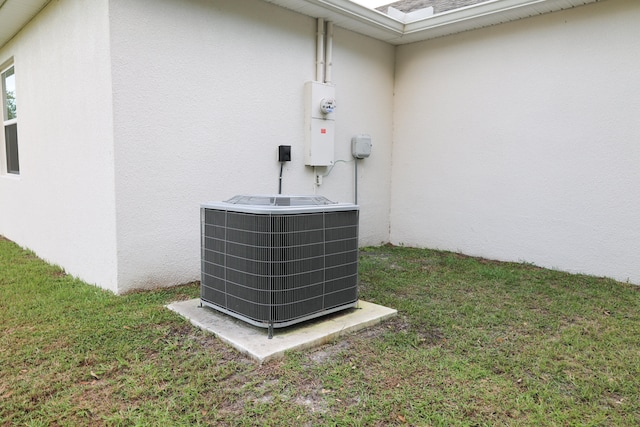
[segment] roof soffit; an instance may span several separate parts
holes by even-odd
[[[499,24],[525,18],[593,3],[604,0],[489,0],[476,4],[435,14],[431,16],[410,22],[401,22],[377,10],[372,10],[347,0],[263,0],[315,18],[322,18],[333,21],[336,25],[395,45],[406,44]]]
[[[29,22],[51,1],[49,0],[0,0],[0,48],[6,44]]]
[[[263,0],[314,18],[324,18],[343,28],[359,33],[396,45],[420,41],[512,21],[528,17],[579,6],[604,0],[489,0],[477,4],[448,11],[410,22],[401,22],[379,11],[370,9],[347,0]],[[52,0],[0,0],[0,48],[6,44]]]

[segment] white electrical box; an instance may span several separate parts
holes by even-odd
[[[361,159],[369,157],[371,153],[372,144],[370,135],[364,134],[360,134],[353,137],[351,141],[352,149],[352,156],[357,159]]]
[[[336,107],[335,96],[335,87],[331,85],[313,81],[305,83],[304,91],[305,95],[305,142],[304,157],[306,165],[315,166],[331,166],[334,162],[335,126],[334,111]]]

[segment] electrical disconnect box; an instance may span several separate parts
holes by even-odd
[[[335,86],[315,81],[305,82],[305,144],[304,157],[306,165],[315,166],[333,166],[334,160],[335,126],[334,111],[336,107],[335,96]]]
[[[280,145],[278,148],[278,161],[281,162],[286,162],[291,161],[291,146],[289,145]]]
[[[371,153],[371,149],[372,145],[370,135],[364,134],[360,134],[353,137],[351,141],[352,151],[352,156],[357,159],[361,159],[369,157]]]

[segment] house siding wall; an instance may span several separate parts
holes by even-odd
[[[391,214],[391,239],[392,243],[446,249],[494,259],[529,262],[545,267],[604,276],[640,284],[640,143],[640,80],[637,73],[640,62],[640,4],[634,0],[614,0],[581,7],[444,38],[398,47],[397,57]]]
[[[237,194],[276,194],[280,166],[276,156],[278,145],[292,145],[292,161],[283,168],[283,193],[324,195],[335,201],[353,201],[353,163],[338,163],[320,187],[315,187],[313,169],[303,163],[303,82],[314,80],[316,20],[257,0],[238,1],[230,0],[112,0],[109,7],[115,113],[114,122],[118,257],[118,292],[176,284],[200,278],[199,204],[203,202],[225,200]],[[375,146],[373,156],[359,165],[362,207],[361,244],[376,244],[388,240],[389,220],[390,168],[394,49],[391,45],[336,28],[333,72],[338,108],[336,115],[336,159],[350,160],[350,137],[358,133],[371,133]],[[371,102],[371,94],[382,101],[381,106]]]
[[[41,257],[63,267],[68,273],[116,291],[115,201],[114,196],[110,64],[107,10],[107,2],[99,0],[59,0],[50,4],[0,51],[0,64],[13,56],[16,71],[20,176],[0,175],[0,234],[32,250]]]

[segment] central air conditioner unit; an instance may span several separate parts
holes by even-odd
[[[359,210],[358,205],[332,202],[321,196],[278,196],[242,195],[223,202],[201,204],[201,300],[202,304],[257,326],[269,328],[269,338],[275,328],[283,327],[355,306],[358,298],[358,232]]]

